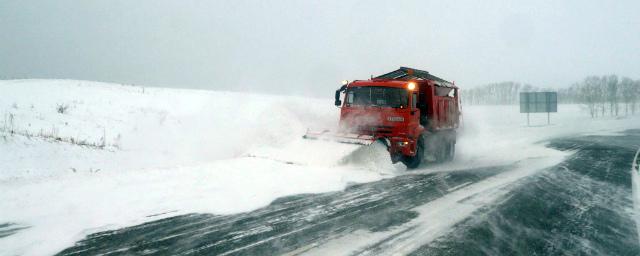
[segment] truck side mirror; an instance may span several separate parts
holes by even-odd
[[[342,105],[342,101],[340,99],[340,94],[344,91],[346,90],[346,85],[342,85],[337,91],[336,89],[335,96],[335,100],[334,105],[340,107]]]

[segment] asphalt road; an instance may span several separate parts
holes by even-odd
[[[191,214],[163,219],[127,228],[91,234],[59,255],[94,255],[99,254],[120,255],[143,254],[178,255],[272,255],[323,254],[384,255],[396,253],[420,255],[640,255],[640,246],[633,211],[631,179],[631,165],[634,155],[640,146],[640,130],[633,130],[619,136],[592,136],[557,139],[549,142],[549,147],[573,153],[563,162],[549,168],[527,172],[529,161],[506,166],[497,166],[433,173],[404,175],[371,183],[352,185],[343,191],[320,194],[300,195],[282,198],[265,207],[252,212],[230,215]]]

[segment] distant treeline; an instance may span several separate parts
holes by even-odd
[[[475,88],[463,90],[461,94],[463,104],[472,105],[496,105],[515,104],[519,104],[519,92],[542,91],[540,88],[534,87],[529,84],[523,84],[509,81],[507,82],[493,83],[480,86]]]
[[[525,84],[514,82],[509,82],[493,83],[462,91],[461,94],[463,104],[470,105],[484,105],[519,104],[519,92],[546,91],[558,91],[558,103],[567,103],[584,104],[588,109],[592,117],[603,116],[607,114],[614,116],[622,114],[634,114],[640,110],[640,80],[635,80],[625,77],[620,78],[616,75],[610,75],[608,76],[592,76],[586,77],[583,81],[575,83],[567,88],[558,89],[540,88]]]
[[[565,103],[579,103],[587,106],[592,117],[603,116],[607,113],[612,116],[621,114],[623,108],[625,114],[635,114],[640,106],[640,80],[635,80],[625,77],[620,78],[614,74],[607,76],[590,76],[586,78],[581,82],[575,83],[568,88],[558,90],[558,99]]]

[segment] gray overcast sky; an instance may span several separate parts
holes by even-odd
[[[640,1],[370,1],[177,1],[142,0],[76,1],[62,0],[48,1],[0,0],[0,78],[69,78],[159,86],[254,91],[291,94],[322,95],[329,97],[343,79],[362,79],[403,66],[425,69],[448,80],[453,80],[463,88],[485,83],[508,80],[527,82],[537,86],[565,86],[588,75],[616,73],[640,79]]]

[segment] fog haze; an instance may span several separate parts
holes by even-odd
[[[403,66],[425,69],[440,77],[454,81],[463,88],[491,82],[511,80],[529,83],[541,87],[566,86],[588,75],[618,74],[640,79],[640,19],[637,13],[640,1],[538,1],[534,3],[515,1],[200,1],[13,1],[1,0],[0,8],[0,79],[27,78],[67,78],[169,87],[251,91],[284,94],[298,94],[330,97],[342,79],[363,79]]]

